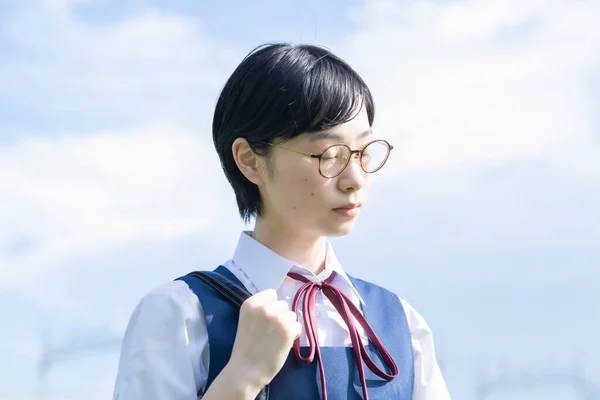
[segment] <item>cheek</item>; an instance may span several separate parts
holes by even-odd
[[[324,203],[322,182],[319,181],[313,177],[304,176],[294,180],[290,180],[287,193],[289,194],[286,199],[289,203],[293,211],[297,214],[302,214],[302,217],[310,217],[310,214],[314,214],[317,209],[323,206]]]
[[[318,210],[324,207],[325,194],[324,190],[327,183],[324,178],[319,175],[314,164],[301,159],[299,160],[282,159],[277,159],[275,166],[276,170],[276,174],[272,183],[276,187],[277,195],[277,207],[280,214],[289,216],[295,219],[300,219],[314,218],[319,211]]]

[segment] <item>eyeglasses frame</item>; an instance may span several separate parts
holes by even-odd
[[[377,172],[384,166],[388,159],[391,152],[394,148],[389,142],[383,139],[377,139],[369,142],[360,150],[353,150],[347,145],[343,143],[334,144],[327,147],[320,153],[312,153],[300,151],[281,146],[281,145],[268,142],[258,142],[260,143],[280,148],[311,158],[318,159],[318,169],[321,176],[327,179],[332,179],[342,174],[349,164],[350,160],[355,154],[358,155],[359,165],[364,172],[370,174]],[[332,148],[338,146],[342,146],[348,149],[349,155],[343,168],[334,176],[325,176],[321,170],[321,160],[325,152]],[[365,149],[370,145],[377,142],[382,142],[387,145],[388,149],[387,153],[384,159],[378,167],[378,168],[372,171],[366,171],[362,163],[362,156]]]

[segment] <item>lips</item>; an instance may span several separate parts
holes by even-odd
[[[348,203],[348,204],[338,207],[334,208],[334,210],[351,210],[357,208],[358,208],[362,205],[359,203]]]
[[[340,207],[334,208],[333,211],[338,214],[344,217],[347,217],[352,218],[357,216],[359,212],[360,207],[360,203],[350,203]]]

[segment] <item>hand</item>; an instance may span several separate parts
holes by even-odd
[[[248,379],[248,383],[256,388],[257,393],[272,380],[284,365],[294,341],[301,334],[301,325],[297,320],[296,314],[290,310],[288,304],[283,301],[278,301],[276,291],[272,289],[267,289],[252,296],[243,303],[241,308],[237,333],[228,367],[236,371],[237,378]]]

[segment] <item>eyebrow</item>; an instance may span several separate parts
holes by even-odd
[[[321,131],[319,132],[311,133],[310,142],[313,142],[319,140],[331,139],[340,140],[340,141],[344,138],[339,134],[334,132],[328,131]],[[369,129],[359,134],[358,138],[363,138],[368,136],[372,134],[373,133],[371,128],[369,128]]]

